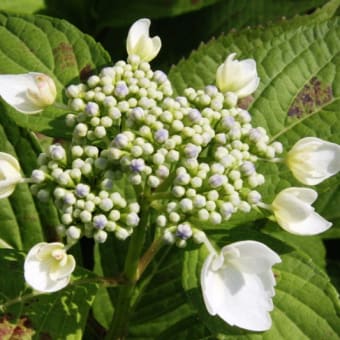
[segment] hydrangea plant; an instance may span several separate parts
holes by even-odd
[[[136,21],[129,29],[126,42],[127,59],[105,64],[99,71],[65,83],[35,68],[26,73],[0,75],[0,93],[8,119],[32,129],[35,117],[46,119],[53,125],[52,114],[61,118],[63,128],[52,134],[62,137],[52,141],[40,152],[34,165],[21,167],[13,152],[4,147],[0,153],[0,199],[14,199],[28,184],[40,213],[41,224],[48,222],[44,236],[34,236],[25,244],[22,268],[22,294],[15,298],[4,298],[0,306],[6,318],[11,309],[23,303],[38,303],[68,300],[73,293],[86,302],[85,316],[93,303],[92,318],[102,325],[107,339],[119,339],[137,336],[174,338],[176,333],[170,334],[182,311],[163,317],[159,310],[160,324],[150,331],[139,330],[138,311],[139,296],[150,283],[161,300],[163,280],[167,281],[167,264],[172,269],[173,263],[183,262],[183,288],[192,304],[182,309],[186,319],[198,315],[203,330],[194,339],[204,336],[227,337],[243,329],[246,334],[255,334],[272,330],[271,312],[276,310],[276,284],[288,285],[294,282],[285,272],[302,261],[303,265],[309,261],[303,250],[296,260],[284,257],[312,237],[332,229],[333,221],[312,206],[318,198],[317,185],[335,181],[340,168],[340,145],[308,131],[290,143],[273,138],[269,126],[254,118],[248,104],[255,98],[264,97],[257,62],[243,53],[229,51],[212,73],[215,77],[199,86],[189,83],[182,88],[175,87],[175,73],[171,78],[163,71],[154,69],[150,64],[161,51],[161,38],[149,36],[150,20],[145,18]],[[93,252],[90,256],[95,262],[94,273],[81,271],[81,249]],[[86,319],[71,333],[53,333],[57,338],[70,336],[81,338]],[[272,176],[280,177],[281,172],[293,180],[274,186]],[[38,144],[28,130],[16,127],[32,143]],[[65,318],[73,313],[68,305],[61,310]],[[322,272],[318,282],[331,290],[326,282]],[[11,238],[2,241],[5,248],[12,248]],[[332,325],[338,317],[333,310],[329,312]],[[106,298],[111,300],[113,311],[104,304]],[[278,299],[280,311],[284,312],[285,303]],[[68,59],[56,59],[62,67]],[[17,206],[18,215],[26,207]],[[164,322],[171,325],[168,331],[164,327]],[[143,304],[147,303],[147,295],[141,299]],[[34,330],[43,334],[36,324]],[[335,327],[334,334],[340,334],[340,330]],[[61,130],[70,131],[68,137]],[[331,302],[339,307],[339,300]],[[106,276],[106,270],[114,276]]]

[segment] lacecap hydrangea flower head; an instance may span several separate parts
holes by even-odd
[[[280,142],[271,142],[264,127],[253,126],[251,113],[237,106],[238,99],[253,95],[259,84],[255,60],[238,60],[235,53],[230,54],[222,65],[217,68],[216,84],[208,84],[202,89],[186,88],[181,95],[175,96],[170,80],[164,72],[152,69],[149,62],[158,55],[161,45],[160,37],[149,37],[150,20],[141,19],[132,25],[127,38],[128,59],[106,67],[83,83],[69,85],[66,90],[70,112],[66,117],[66,123],[73,131],[71,144],[65,148],[62,144],[54,143],[38,158],[39,168],[32,172],[32,192],[41,202],[53,200],[58,209],[62,225],[56,226],[59,235],[65,243],[38,244],[29,251],[25,265],[26,282],[38,291],[49,292],[59,290],[68,284],[75,265],[73,258],[65,251],[82,237],[92,238],[99,243],[106,242],[110,233],[121,240],[127,239],[139,228],[153,228],[163,241],[183,248],[192,241],[208,248],[208,255],[201,271],[202,294],[209,314],[218,316],[229,324],[255,331],[270,329],[271,322],[269,313],[273,308],[272,300],[275,282],[271,267],[281,261],[275,252],[260,242],[249,240],[224,245],[220,251],[215,249],[203,230],[207,223],[221,229],[235,213],[248,213],[253,209],[268,209],[284,230],[302,235],[316,234],[330,228],[330,223],[314,212],[311,206],[317,195],[315,190],[304,188],[284,189],[271,204],[264,203],[258,188],[266,181],[258,169],[258,160],[278,161],[284,150]],[[298,180],[305,184],[316,184],[339,171],[339,150],[336,146],[311,139],[304,143],[295,145],[284,160]],[[44,102],[34,100],[40,96],[25,92],[25,98],[41,107],[52,104],[54,91],[50,86]],[[289,199],[293,197],[302,210],[290,210]],[[327,161],[318,165],[316,174],[311,170],[320,155]],[[42,278],[42,283],[36,282],[35,275]],[[311,220],[314,226],[307,226]]]

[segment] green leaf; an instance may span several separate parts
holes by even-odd
[[[304,14],[311,11],[327,2],[327,0],[316,0],[312,1],[304,0],[296,2],[297,1],[277,0],[259,0],[250,2],[246,0],[232,0],[230,1],[222,1],[217,3],[213,6],[202,11],[202,20],[204,20],[204,24],[200,23],[197,23],[197,28],[200,29],[206,38],[210,38],[214,34],[222,32],[228,32],[232,29],[240,29],[248,26],[265,25],[271,22],[281,21],[299,14]]]
[[[30,14],[38,11],[43,9],[44,7],[44,0],[14,0],[16,1],[10,0],[2,0],[0,4],[0,10],[5,11],[7,11],[15,13],[25,13]]]
[[[284,231],[280,228],[278,228],[276,224],[272,222],[269,222],[264,229],[260,230],[265,233],[281,241],[295,249],[301,253],[302,252],[313,260],[314,263],[320,267],[318,268],[325,270],[326,268],[326,250],[322,240],[319,236],[306,236],[294,235]]]
[[[309,13],[319,6],[327,2],[326,0],[318,0],[314,1],[302,0],[298,1],[276,0],[258,0],[254,1],[240,0],[218,1],[213,5],[201,9],[176,18],[156,22],[155,32],[161,37],[163,45],[160,58],[165,59],[161,62],[168,67],[178,62],[179,59],[190,54],[202,41],[206,42],[222,33],[226,33],[247,27],[251,27],[262,26],[266,27],[274,22],[283,22],[288,18],[294,17],[295,15]],[[103,43],[110,51],[109,41]],[[154,62],[158,62],[158,57]]]
[[[168,336],[175,334],[168,331],[176,329],[181,331],[182,322],[196,314],[187,303],[185,294],[181,286],[181,279],[180,275],[183,258],[180,249],[174,249],[168,254],[169,249],[164,249],[159,255],[153,267],[143,275],[143,280],[139,286],[136,295],[136,304],[129,328],[129,337],[138,339],[143,338],[153,338],[160,339],[167,334]]]
[[[0,288],[1,294],[0,301],[0,305],[3,312],[3,317],[12,324],[17,326],[23,323],[28,328],[23,331],[33,333],[36,339],[46,338],[53,339],[82,339],[82,334],[89,309],[96,293],[97,287],[91,280],[93,274],[78,268],[72,277],[78,280],[61,291],[51,294],[33,295],[26,289],[23,274],[23,267],[24,255],[14,250],[1,250],[0,252]],[[1,320],[0,325],[0,331],[4,327],[5,323]],[[80,280],[84,280],[81,285]]]
[[[28,249],[34,244],[43,240],[41,225],[29,188],[26,184],[20,184],[9,198],[0,200],[0,214],[2,222],[0,237],[8,244],[18,249]],[[0,114],[0,135],[1,151],[9,153],[20,160],[19,154],[28,156],[28,162],[21,162],[24,171],[30,169],[32,164],[31,159],[35,160],[36,156],[28,139],[21,135],[21,130],[14,125],[10,125],[4,116]]]
[[[97,68],[109,63],[111,59],[104,49],[89,36],[84,34],[66,21],[42,16],[16,15],[0,14],[0,73],[12,73],[41,72],[47,74],[53,78],[56,84],[58,93],[57,103],[65,103],[64,87],[72,83],[79,83],[81,79],[86,79]],[[70,131],[65,126],[64,117],[67,111],[56,107],[50,107],[42,112],[35,115],[26,115],[15,111],[6,104],[2,106],[18,125],[32,129],[36,131],[41,131],[48,135],[60,137],[68,136]]]
[[[282,263],[274,267],[277,284],[275,288],[276,294],[273,300],[274,304],[274,310],[271,314],[273,324],[270,330],[262,334],[240,329],[228,325],[219,318],[209,315],[204,304],[200,288],[200,270],[207,253],[203,246],[200,250],[194,250],[186,253],[183,269],[183,285],[192,304],[198,311],[200,319],[211,331],[211,335],[223,339],[299,339],[322,338],[325,334],[332,339],[337,339],[340,334],[340,323],[339,315],[340,307],[338,295],[326,274],[317,267],[309,257],[272,238],[247,230],[248,231],[230,233],[228,238],[219,238],[219,245],[222,246],[233,241],[248,239],[255,239],[268,245],[281,256]]]
[[[0,200],[0,216],[2,223],[0,237],[4,242],[17,249],[21,249],[28,250],[35,244],[44,240],[55,241],[56,237],[55,227],[60,224],[57,211],[52,202],[42,203],[37,200],[34,200],[27,184],[23,183],[17,185],[16,190],[6,199]],[[17,127],[14,122],[5,115],[0,115],[0,151],[9,153],[16,157],[20,163],[23,174],[26,178],[30,177],[32,170],[37,167],[37,156],[41,152],[39,144],[35,136],[24,129]]]

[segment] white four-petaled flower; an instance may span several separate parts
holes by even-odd
[[[26,114],[32,114],[40,112],[46,107],[54,103],[57,93],[54,81],[48,76],[42,73],[31,72],[24,74],[10,74],[0,75],[0,96],[10,105],[16,109],[16,110]]]
[[[18,162],[14,157],[7,153],[0,152],[0,199],[5,198],[12,194],[15,189],[17,183],[22,182],[22,177],[20,171],[20,166]]]
[[[146,18],[144,18],[136,21],[130,28],[127,39],[127,49],[128,55],[136,55],[140,57],[144,61],[148,62],[155,58],[159,52],[161,47],[161,39],[157,36],[150,38],[149,34],[150,20]]]
[[[320,183],[324,180],[336,174],[340,171],[340,145],[333,143],[314,137],[307,137],[299,140],[287,154],[286,162],[296,179],[297,179],[302,183],[308,185],[316,185]]]
[[[271,326],[271,320],[269,312],[273,309],[272,297],[274,296],[275,279],[272,270],[272,266],[276,263],[280,263],[281,259],[277,254],[265,245],[256,241],[240,241],[223,247],[220,254],[211,252],[206,259],[201,270],[201,285],[204,301],[208,312],[212,315],[217,315],[227,323],[242,328],[255,331],[263,331],[268,330]]]
[[[24,274],[26,282],[35,290],[41,292],[54,292],[60,290],[66,286],[69,282],[71,275],[75,268],[75,258],[71,255],[67,255],[64,244],[58,242],[50,243],[42,242],[37,244],[32,248],[30,250],[26,257],[24,267]]]
[[[252,94],[257,88],[259,83],[259,79],[256,68],[256,63],[254,59],[234,60],[236,53],[232,53],[226,58],[225,62],[218,67],[216,75],[216,83],[221,92],[226,93],[229,101],[236,105],[237,99],[243,98],[248,96]]]
[[[303,235],[315,235],[324,232],[332,226],[332,223],[320,216],[311,205],[317,198],[318,194],[315,190],[309,188],[295,187],[291,187],[283,190],[277,195],[272,203],[272,209],[278,224],[287,231],[294,234]]]

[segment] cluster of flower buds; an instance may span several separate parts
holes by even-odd
[[[41,154],[38,159],[40,167],[32,172],[31,178],[34,183],[31,188],[33,192],[41,202],[52,198],[59,210],[62,224],[57,229],[61,236],[67,236],[68,243],[75,243],[81,236],[93,237],[95,241],[101,243],[105,242],[108,232],[114,232],[117,238],[124,239],[130,235],[139,222],[139,214],[140,207],[134,197],[128,198],[122,193],[116,183],[122,179],[122,172],[109,170],[109,164],[104,158],[100,157],[100,151],[98,147],[91,145],[73,145],[68,153],[61,144],[52,144],[46,152]]]
[[[230,244],[216,251],[202,229],[208,224],[217,226],[228,221],[235,212],[249,213],[254,207],[268,209],[282,228],[294,234],[313,235],[327,230],[332,225],[313,210],[311,204],[317,199],[317,192],[311,188],[297,187],[283,189],[269,206],[263,202],[258,187],[265,183],[265,177],[258,171],[257,160],[265,160],[286,163],[298,181],[307,185],[315,185],[340,172],[340,146],[314,137],[303,138],[294,145],[283,160],[277,156],[284,151],[280,142],[271,142],[264,128],[252,126],[250,113],[237,106],[239,99],[252,95],[259,83],[255,61],[251,59],[237,61],[232,53],[216,71],[216,85],[209,85],[202,89],[186,88],[181,96],[174,96],[171,84],[165,73],[152,70],[149,63],[159,52],[161,44],[159,37],[149,38],[149,19],[141,19],[131,26],[127,40],[128,59],[102,69],[99,75],[93,75],[84,83],[68,86],[66,92],[71,113],[66,116],[66,124],[74,130],[70,147],[65,148],[60,144],[53,144],[38,157],[39,167],[31,173],[32,191],[42,202],[52,198],[59,210],[62,225],[57,227],[61,236],[65,236],[68,245],[40,243],[31,249],[25,263],[25,279],[34,289],[47,292],[57,291],[67,285],[75,265],[73,257],[66,255],[66,250],[82,236],[91,237],[99,243],[106,242],[108,232],[113,232],[118,239],[126,239],[140,225],[142,210],[148,215],[148,222],[157,229],[165,241],[184,248],[190,240],[205,245],[210,253],[202,266],[201,285],[205,304],[210,314],[219,316],[229,324],[252,330],[261,331],[269,329],[275,281],[271,267],[281,261],[278,255],[262,243],[248,240]],[[0,96],[21,112],[34,113],[53,103],[56,96],[55,84],[46,75],[34,74],[0,77]],[[19,165],[12,156],[0,152],[0,199],[10,195],[21,178]],[[3,85],[6,80],[11,84],[19,80],[20,86],[7,89]]]
[[[205,223],[218,224],[229,219],[237,211],[247,213],[261,201],[261,194],[255,189],[265,182],[264,176],[256,171],[256,163],[259,158],[271,160],[283,151],[279,142],[271,143],[264,128],[251,126],[251,115],[245,110],[230,105],[229,96],[223,93],[214,85],[206,86],[203,90],[185,89],[183,96],[174,97],[170,81],[162,71],[152,71],[149,63],[136,54],[128,56],[127,62],[119,61],[112,67],[106,67],[97,75],[92,75],[85,84],[71,85],[66,89],[70,108],[76,112],[68,114],[66,118],[67,125],[73,128],[73,137],[70,153],[58,144],[52,145],[47,153],[40,156],[40,169],[33,172],[33,178],[37,183],[33,188],[38,198],[44,200],[52,196],[60,210],[63,227],[58,228],[71,240],[76,240],[82,235],[92,237],[99,242],[104,242],[108,232],[114,231],[117,237],[126,238],[139,223],[139,203],[116,191],[118,181],[123,177],[124,186],[134,186],[134,191],[143,195],[153,211],[151,222],[161,228],[165,240],[183,247],[192,236],[195,241],[200,240],[200,226]]]

